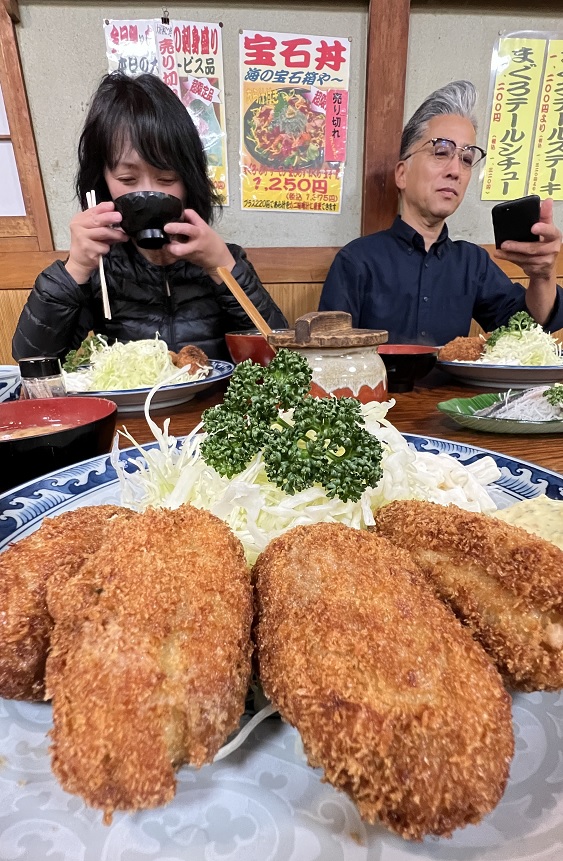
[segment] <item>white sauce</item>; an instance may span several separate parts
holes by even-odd
[[[550,499],[544,495],[516,503],[508,508],[493,512],[493,516],[513,525],[521,527],[553,543],[563,550],[563,501],[557,501]]]

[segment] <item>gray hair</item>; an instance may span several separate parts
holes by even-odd
[[[473,112],[476,100],[476,91],[474,86],[470,81],[460,80],[448,84],[431,93],[418,108],[404,127],[401,139],[400,160],[404,159],[412,145],[423,136],[425,128],[430,120],[439,115],[457,115],[467,118],[477,131],[477,122]]]

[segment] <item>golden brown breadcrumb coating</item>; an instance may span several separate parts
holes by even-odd
[[[408,549],[441,598],[448,604],[488,652],[509,686],[522,691],[555,690],[563,687],[563,551],[554,545],[521,529],[485,515],[467,512],[452,505],[446,507],[426,502],[403,501],[391,503],[376,513],[377,531],[399,546]]]
[[[486,342],[483,338],[478,336],[474,337],[457,337],[443,346],[439,351],[438,358],[441,361],[464,361],[473,362],[478,360],[481,356]]]
[[[310,765],[323,767],[326,780],[352,797],[362,817],[372,823],[378,820],[404,838],[420,839],[429,834],[443,836],[468,823],[476,823],[497,804],[504,791],[513,750],[510,700],[492,663],[446,607],[435,596],[409,556],[378,535],[336,524],[296,527],[273,541],[258,559],[253,570],[256,581],[257,607],[256,644],[261,680],[266,693],[283,717],[299,730]]]
[[[86,556],[96,551],[100,544],[110,519],[116,516],[134,516],[132,511],[111,505],[76,509],[53,518],[44,519],[40,528],[30,535],[11,545],[0,556],[0,696],[11,699],[40,700],[44,699],[44,670],[52,623],[46,604],[46,582],[54,576],[62,582],[77,570]]]
[[[181,348],[177,354],[174,354],[173,363],[179,368],[184,368],[191,373],[195,373],[196,371],[209,365],[209,359],[203,350],[193,345],[188,345]]]
[[[103,810],[108,823],[114,810],[136,810],[161,805],[172,799],[176,790],[175,768],[186,762],[198,766],[210,762],[243,713],[250,672],[252,600],[250,577],[241,544],[225,523],[208,512],[185,505],[176,510],[150,510],[129,522],[115,522],[105,544],[55,596],[48,590],[48,605],[55,622],[46,674],[46,687],[53,699],[52,768],[64,789],[82,796],[89,805]]]

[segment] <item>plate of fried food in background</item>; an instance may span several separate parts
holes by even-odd
[[[197,393],[209,388],[212,384],[230,377],[234,368],[234,363],[221,360],[209,360],[210,371],[204,378],[189,382],[177,383],[163,386],[156,391],[151,402],[151,408],[160,409],[175,406],[191,400]],[[115,402],[120,413],[142,412],[151,387],[144,387],[129,389],[92,390],[82,391],[78,388],[73,389],[67,385],[68,395],[90,396],[109,399]],[[76,379],[76,374],[70,375],[72,380]]]
[[[511,705],[516,746],[506,790],[496,808],[478,824],[455,830],[451,839],[428,837],[420,842],[405,840],[380,826],[367,824],[350,798],[322,780],[322,769],[308,767],[299,732],[287,723],[276,720],[263,722],[232,756],[196,770],[185,766],[178,772],[175,796],[164,806],[129,813],[115,812],[111,826],[102,825],[102,813],[87,806],[79,796],[64,792],[51,770],[49,732],[52,727],[52,706],[48,703],[0,699],[0,843],[3,857],[31,861],[54,854],[62,861],[89,857],[141,861],[151,858],[203,861],[211,856],[234,861],[249,857],[279,861],[353,861],[376,858],[380,861],[473,861],[560,860],[563,837],[563,773],[559,756],[563,734],[563,694],[556,692],[513,693]],[[99,457],[22,486],[0,497],[0,552],[39,529],[44,517],[73,512],[85,506],[120,505],[119,482],[108,457]],[[545,494],[553,506],[562,505],[563,477],[525,462],[493,453],[502,475],[490,489],[496,504],[503,509]],[[406,434],[410,447],[438,455],[451,454],[465,464],[492,453],[469,445]],[[413,701],[420,694],[422,726],[432,722],[432,709],[425,710],[424,687],[411,687]],[[473,773],[460,766],[459,779],[473,785]],[[346,715],[344,701],[332,706]],[[355,727],[353,711],[344,726]],[[125,462],[131,452],[121,451],[118,456]],[[79,762],[80,749],[69,752]],[[105,563],[110,565],[112,555],[106,552]]]
[[[563,381],[563,354],[562,345],[539,325],[525,312],[518,312],[511,317],[506,326],[502,326],[483,336],[457,337],[440,348],[436,366],[464,383],[482,387],[515,388],[525,388]]]

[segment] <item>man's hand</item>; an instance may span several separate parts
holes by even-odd
[[[539,242],[526,242],[505,241],[495,253],[496,258],[510,261],[520,266],[528,277],[549,280],[555,275],[556,261],[561,245],[562,233],[553,222],[553,202],[550,198],[541,202],[540,213],[540,220],[531,228],[533,233],[540,237]]]
[[[526,306],[530,314],[540,325],[544,325],[552,313],[556,297],[556,263],[561,244],[561,232],[553,222],[553,200],[547,199],[541,202],[540,213],[540,221],[531,227],[532,232],[540,237],[539,242],[525,243],[506,241],[501,245],[501,250],[495,252],[496,258],[508,260],[520,266],[530,279],[526,295]]]
[[[108,253],[111,246],[117,242],[126,242],[129,237],[119,227],[122,218],[120,213],[116,211],[113,201],[105,201],[74,216],[70,223],[71,240],[69,258],[64,267],[79,285],[87,282],[92,272],[97,268],[99,257]]]
[[[203,268],[214,281],[219,284],[221,280],[217,274],[217,267],[224,267],[231,271],[234,267],[235,261],[223,240],[194,210],[186,209],[184,213],[184,221],[165,224],[164,229],[171,238],[171,242],[166,248],[171,255],[179,259],[185,259]]]

